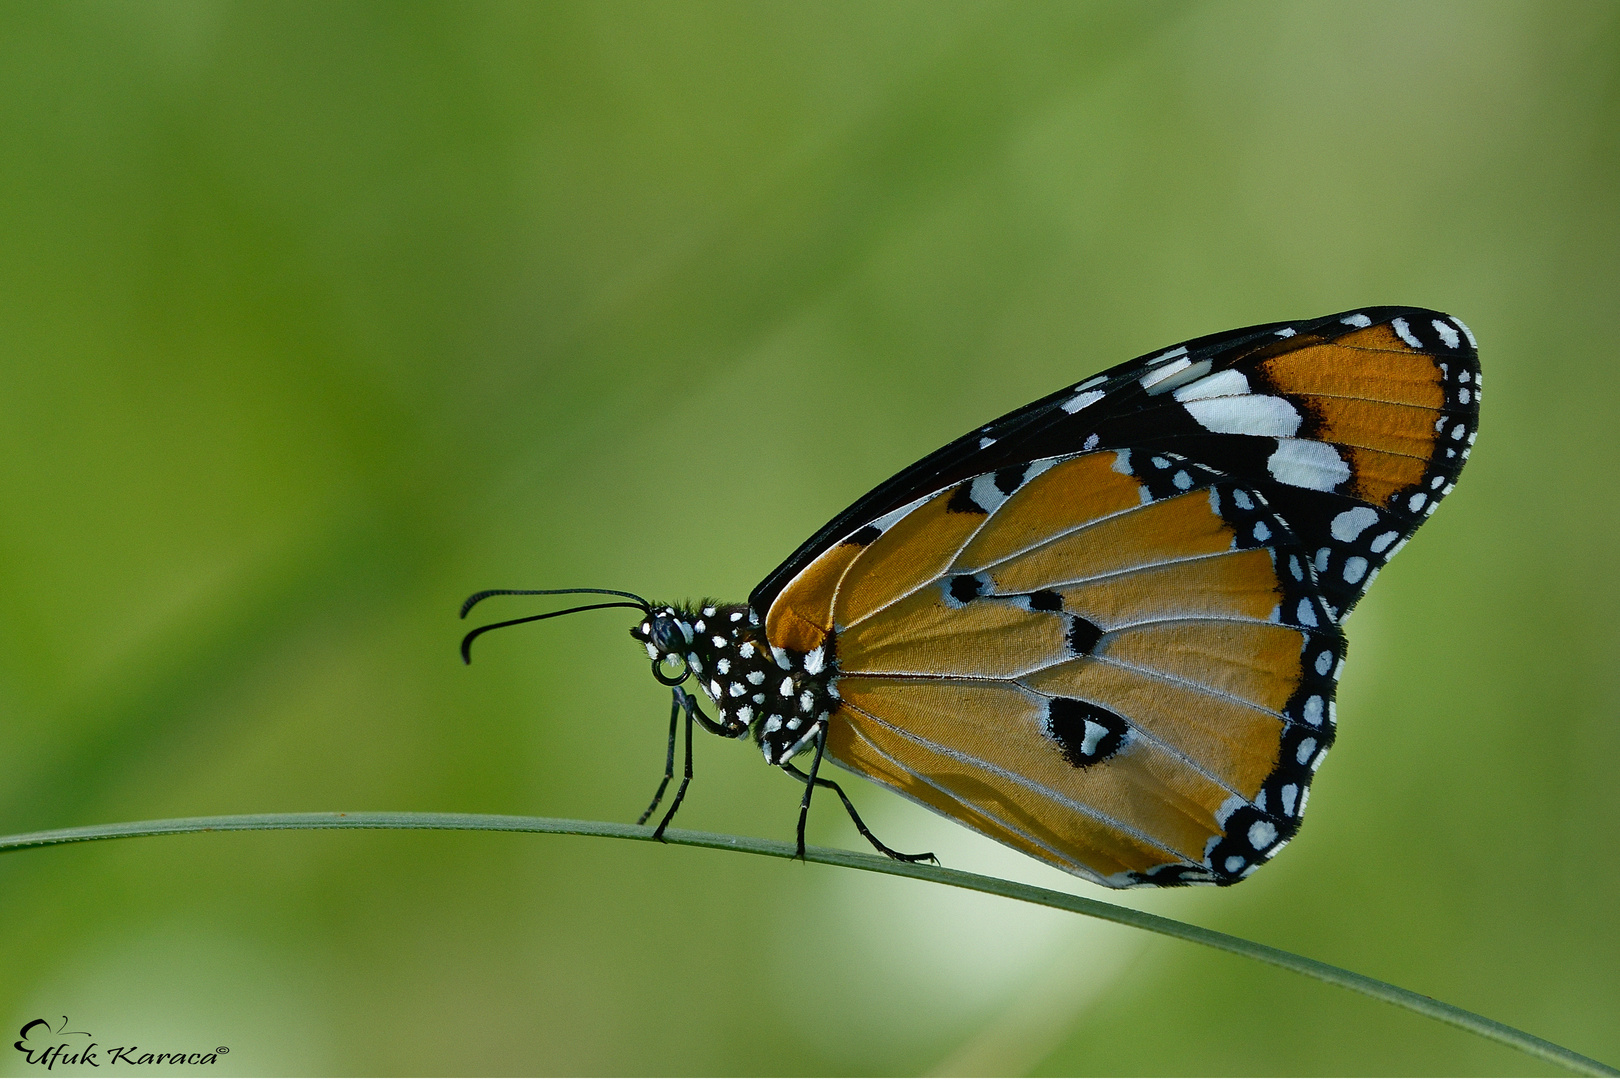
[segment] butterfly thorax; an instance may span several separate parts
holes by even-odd
[[[820,732],[839,703],[832,681],[836,671],[830,638],[808,654],[770,644],[760,618],[748,606],[705,601],[693,606],[658,606],[631,632],[665,673],[659,678],[680,683],[682,671],[695,680],[717,707],[716,721],[721,733],[736,739],[751,734],[770,764],[782,765]]]

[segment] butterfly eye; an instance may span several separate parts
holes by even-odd
[[[669,616],[659,615],[652,621],[649,638],[660,652],[666,654],[684,651],[687,640],[676,620]]]

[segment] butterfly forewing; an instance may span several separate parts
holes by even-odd
[[[1438,312],[1414,308],[1370,308],[1297,323],[1268,324],[1201,338],[1139,358],[1043,398],[951,443],[873,490],[822,529],[760,584],[750,599],[756,610],[768,611],[782,588],[825,551],[865,525],[963,479],[1025,468],[1030,462],[1095,449],[1134,447],[1168,449],[1229,475],[1263,494],[1311,552],[1327,603],[1340,616],[1354,606],[1378,571],[1451,489],[1470,451],[1479,420],[1479,368],[1472,335],[1460,321]]]

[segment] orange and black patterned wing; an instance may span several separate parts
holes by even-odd
[[[1304,548],[1259,492],[1169,452],[1122,450],[1038,460],[1017,471],[984,474],[928,496],[873,535],[866,530],[829,550],[781,593],[765,624],[768,638],[792,648],[821,647],[838,673],[832,685],[840,703],[828,722],[827,754],[835,761],[1037,858],[1109,886],[1235,882],[1269,859],[1296,832],[1312,777],[1333,737],[1333,692],[1343,651],[1342,634],[1321,602]]]
[[[1383,565],[1451,489],[1475,439],[1480,375],[1472,335],[1460,321],[1426,309],[1380,308],[1199,338],[1085,380],[970,433],[879,486],[818,533],[761,584],[750,599],[773,646],[825,656],[840,704],[829,720],[827,752],[838,762],[1014,847],[1110,886],[1232,882],[1250,874],[1296,832],[1312,777],[1333,737],[1333,695],[1344,649],[1339,623]]]
[[[1300,322],[1268,324],[1201,338],[1142,357],[1059,391],[965,435],[880,485],[823,528],[759,585],[749,600],[756,611],[767,612],[780,590],[831,546],[921,497],[970,477],[1087,450],[1131,447],[1170,450],[1227,474],[1263,494],[1310,550],[1324,597],[1338,616],[1348,613],[1384,564],[1451,490],[1474,442],[1479,410],[1479,366],[1473,336],[1463,322],[1426,308],[1370,308]]]

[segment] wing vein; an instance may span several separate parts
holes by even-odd
[[[1091,528],[1127,515],[1166,500],[1158,500],[1154,503],[1142,504],[1095,518],[1063,531],[1054,533],[1027,547],[1011,553],[993,562],[977,568],[969,567],[962,568],[964,572],[976,572],[986,570],[1023,556],[1037,549]],[[938,582],[945,575],[937,575],[900,594],[897,595],[881,606],[874,609],[856,621],[836,629],[847,629],[870,619],[898,603]],[[992,511],[967,540],[957,549],[952,561],[964,550],[969,542],[994,518],[1000,507],[996,511]],[[1159,563],[1147,564],[1109,573],[1126,573],[1155,566],[1168,565],[1182,561],[1178,559]],[[1171,497],[1179,497],[1184,494],[1191,494],[1209,488],[1205,485]],[[1081,456],[1080,454],[1061,456],[1055,460],[1065,460]],[[1075,582],[1064,582],[1058,584],[1071,584]],[[844,579],[840,578],[840,588]],[[1091,579],[1075,579],[1081,581]],[[1201,558],[1211,556],[1196,556]],[[1005,500],[1001,505],[1006,506]],[[942,493],[944,489],[934,495]]]
[[[916,772],[881,748],[864,733],[851,725],[852,733],[866,745],[870,751],[890,764],[898,771],[911,777],[918,782],[957,801],[966,802],[961,796],[935,781]],[[1006,821],[1002,816],[976,804],[972,804],[975,810],[1008,832],[1051,854],[1054,861],[1066,866],[1081,866],[1076,860],[1024,830]],[[934,813],[939,813],[938,809],[912,796],[899,788],[890,788],[900,794],[917,802]],[[856,710],[867,716],[864,710]],[[867,776],[863,771],[857,775]]]
[[[1062,793],[1032,781],[1012,771],[946,746],[939,744],[896,726],[866,710],[845,701],[845,706],[863,715],[902,738],[913,742],[937,754],[992,774],[1005,781],[1046,798],[1110,827],[1118,830],[1145,844],[1171,852],[1184,860],[1195,861],[1187,854],[1173,847],[1167,842],[1154,838],[1087,805]]]
[[[1225,692],[1213,687],[1154,669],[1103,656],[1091,656],[1090,660],[1146,677],[1174,684],[1235,704],[1255,710],[1280,719],[1287,725],[1295,725],[1295,721],[1283,713],[1266,707],[1258,703]]]
[[[1120,714],[1140,737],[1175,759],[1189,769],[1230,793],[1249,802],[1248,797],[1219,776],[1203,767],[1195,760],[1146,729],[1131,717]],[[1058,698],[1064,695],[1045,692],[1017,681],[1020,687],[1043,698]]]

